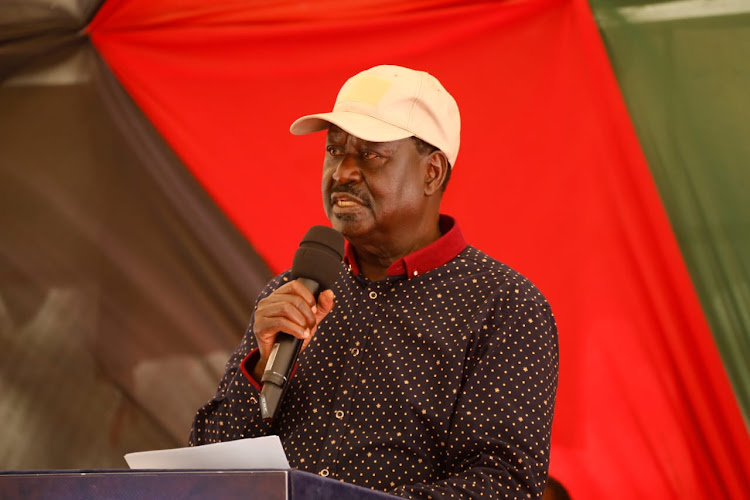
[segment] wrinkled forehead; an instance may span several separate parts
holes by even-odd
[[[359,141],[368,142],[356,136],[350,134],[342,129],[336,125],[331,123],[328,128],[327,133],[327,138],[330,140],[346,140],[349,136]]]
[[[334,124],[330,124],[327,131],[327,143],[335,142],[339,143],[344,142],[351,138],[354,143],[372,147],[379,146],[394,145],[409,139],[411,138],[395,140],[397,141],[375,142],[366,140],[349,133]]]

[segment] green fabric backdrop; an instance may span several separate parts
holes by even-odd
[[[740,2],[655,2],[590,1],[632,119],[679,243],[747,423],[750,412],[750,197],[747,192],[750,185],[750,9],[750,1],[743,7]]]

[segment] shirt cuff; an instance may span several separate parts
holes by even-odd
[[[260,352],[258,347],[255,347],[244,359],[240,365],[241,370],[243,374],[250,384],[254,387],[259,391],[261,391],[262,387],[259,382],[255,380],[250,372],[248,371],[247,366],[254,368],[257,364],[260,358]]]
[[[256,381],[248,370],[247,366],[254,368],[260,358],[259,348],[256,347],[246,356],[240,364],[241,371],[250,384],[260,392],[262,389],[262,384]],[[298,363],[295,363],[289,377],[291,379],[296,371]]]

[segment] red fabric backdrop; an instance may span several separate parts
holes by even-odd
[[[426,70],[437,76],[458,100],[463,120],[462,145],[443,208],[457,217],[471,243],[529,276],[549,298],[558,320],[561,346],[560,386],[554,426],[551,470],[577,498],[739,498],[747,492],[750,458],[748,435],[628,117],[589,8],[584,0],[521,0],[502,2],[327,0],[322,2],[167,0],[109,0],[89,28],[90,36],[116,75],[198,179],[276,272],[288,267],[299,240],[310,225],[325,222],[319,188],[324,136],[291,137],[287,128],[299,115],[331,109],[338,87],[351,75],[375,64],[398,64]]]

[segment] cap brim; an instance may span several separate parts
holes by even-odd
[[[387,142],[402,139],[413,136],[413,133],[370,116],[357,113],[342,111],[329,112],[304,116],[296,120],[290,127],[290,133],[297,135],[303,135],[327,129],[330,124],[334,124],[346,132],[361,139],[372,142]]]

